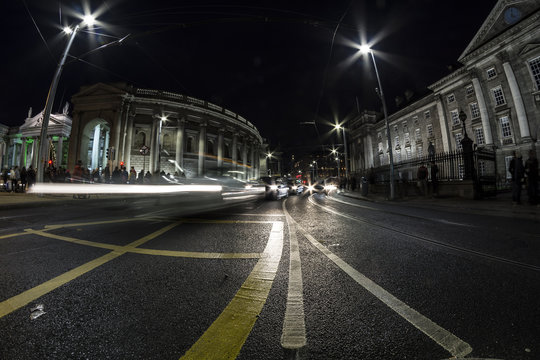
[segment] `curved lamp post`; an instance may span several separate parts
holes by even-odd
[[[82,22],[73,29],[66,27],[64,28],[64,32],[70,35],[70,37],[57,68],[47,97],[46,104],[43,116],[40,138],[40,145],[38,151],[38,161],[37,182],[43,182],[43,177],[45,169],[45,164],[47,164],[49,149],[48,135],[47,134],[49,121],[56,92],[60,76],[68,54],[69,50],[80,27],[84,25],[92,25],[95,21],[95,17],[88,15],[84,17]]]
[[[388,117],[384,94],[378,71],[378,70],[373,52],[368,45],[363,45],[359,47],[361,53],[367,53],[371,54],[372,59],[379,87],[379,94],[382,102],[386,128],[388,144],[389,148],[390,172],[390,198],[392,201],[395,197],[394,171],[393,152],[389,125],[388,121]]]

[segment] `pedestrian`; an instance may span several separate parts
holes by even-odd
[[[121,169],[121,183],[123,184],[127,184],[129,176],[128,172],[127,171],[125,166],[122,166]]]
[[[143,183],[146,184],[150,184],[152,179],[152,175],[150,171],[147,171],[144,177],[144,179]]]
[[[533,150],[529,150],[529,157],[525,163],[525,173],[527,177],[527,182],[528,200],[529,204],[534,205],[538,204],[538,160],[536,156],[536,152]]]
[[[111,183],[117,184],[121,183],[121,179],[122,175],[120,170],[117,165],[112,173],[111,179]]]
[[[427,196],[427,184],[428,172],[427,167],[423,164],[422,163],[417,172],[417,187],[418,185],[420,195],[425,196]]]
[[[131,166],[129,176],[129,180],[128,178],[129,184],[136,184],[137,180],[137,173],[133,166]]]
[[[3,186],[3,190],[7,192],[8,190],[8,185],[9,173],[9,169],[5,167],[2,173]]]
[[[520,153],[513,151],[513,157],[510,162],[509,167],[509,171],[511,175],[512,187],[512,200],[514,205],[521,204],[520,198],[523,178],[524,176],[524,168],[522,158]]]
[[[78,160],[73,171],[72,176],[72,182],[81,182],[83,177],[82,161],[80,160]]]
[[[433,196],[437,196],[438,194],[438,185],[439,187],[438,178],[438,174],[439,170],[438,167],[435,162],[432,162],[431,165],[430,171],[431,170],[430,176],[431,174],[432,190],[432,194]]]
[[[28,168],[27,174],[28,188],[32,187],[35,183],[36,179],[36,173],[33,167],[33,165],[30,165],[29,170]]]
[[[23,166],[20,173],[21,185],[21,191],[24,192],[26,191],[27,182],[28,174],[26,169],[27,168]]]
[[[110,170],[109,166],[106,166],[103,173],[104,173],[103,178],[104,176],[103,182],[106,183],[110,183]]]
[[[144,169],[141,169],[141,170],[138,175],[137,181],[139,184],[143,184],[145,175],[144,173]]]

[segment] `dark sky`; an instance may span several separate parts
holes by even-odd
[[[327,124],[342,120],[355,111],[358,103],[360,109],[380,110],[381,106],[374,89],[377,85],[372,65],[365,56],[351,60],[356,51],[350,44],[364,38],[373,43],[389,109],[394,109],[394,98],[409,89],[419,94],[430,84],[449,73],[448,65],[454,65],[495,4],[496,0],[471,1],[409,0],[214,1],[110,0],[77,1],[35,0],[2,0],[3,20],[2,93],[3,105],[0,111],[0,124],[22,125],[30,105],[36,113],[44,108],[48,89],[68,37],[62,35],[60,24],[75,24],[81,21],[71,14],[87,8],[100,12],[98,35],[82,31],[77,36],[69,54],[78,56],[118,37],[132,34],[121,46],[111,47],[67,64],[61,76],[53,111],[57,111],[81,86],[98,82],[127,82],[139,87],[172,91],[211,101],[238,113],[256,125],[261,133],[275,148],[278,144],[301,151],[305,145],[319,143],[313,127],[299,124],[316,120],[323,142],[333,142],[323,136],[331,130]]]

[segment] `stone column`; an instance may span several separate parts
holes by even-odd
[[[119,162],[120,150],[120,145],[121,129],[123,114],[124,103],[122,100],[122,103],[120,107],[120,112],[119,110],[118,114],[114,120],[114,133],[113,131],[114,137],[115,159],[113,162],[113,169],[117,166]]]
[[[254,141],[250,142],[250,153],[249,155],[251,168],[250,169],[248,178],[245,180],[248,180],[254,177],[255,160],[254,151]]]
[[[176,163],[185,173],[183,161],[184,155],[185,128],[185,120],[183,119],[179,119],[177,123],[176,144],[176,148],[175,157]]]
[[[222,128],[221,127],[218,131],[217,155],[217,162],[218,172],[223,175],[223,163],[224,143],[224,131],[226,131]]]
[[[201,123],[200,126],[199,134],[198,155],[198,168],[197,175],[200,177],[204,176],[205,169],[204,162],[205,164],[206,144],[206,128],[207,124],[205,123]]]
[[[483,93],[478,77],[475,73],[472,78],[472,82],[479,108],[482,125],[486,145],[493,145],[493,140],[490,122],[485,99]]]
[[[439,94],[436,98],[436,102],[438,115],[440,126],[442,138],[443,146],[443,151],[447,152],[450,151],[450,133],[448,127],[448,123],[445,110],[444,108],[442,96]]]
[[[247,139],[248,138],[244,137],[242,145],[242,152],[243,168],[244,180],[246,180],[248,176],[247,157]]]
[[[149,167],[149,171],[153,174],[155,171],[157,167],[156,161],[157,157],[156,156],[158,152],[158,145],[157,138],[159,130],[158,127],[158,121],[154,116],[152,126],[150,137],[150,146]]]
[[[27,141],[26,137],[22,137],[20,160],[20,167],[24,166],[25,168],[27,165],[27,145],[26,141]]]
[[[532,141],[527,117],[523,101],[517,80],[514,73],[512,68],[508,60],[506,55],[503,64],[503,68],[508,81],[511,93],[515,108],[520,131],[521,137],[524,142],[530,142]]]
[[[235,132],[233,135],[232,144],[232,166],[231,170],[236,171],[238,167],[238,159],[237,148],[238,136]]]
[[[370,135],[369,134],[366,138],[367,146],[367,150],[368,158],[366,164],[366,169],[370,169],[369,168],[374,166],[374,156],[373,148],[372,139]]]
[[[4,166],[5,149],[5,142],[0,140],[0,172],[3,170]]]
[[[110,137],[110,130],[106,130],[105,135],[103,154],[102,157],[102,162],[101,160],[103,171],[108,164],[108,161],[106,152],[109,147]]]
[[[63,161],[63,135],[61,134],[60,133],[57,145],[58,147],[58,153],[59,161],[58,165],[59,167],[63,165],[62,163]]]
[[[101,127],[102,126],[98,125],[94,128],[94,134],[92,148],[92,153],[91,166],[92,170],[98,167],[99,159],[99,148]]]
[[[126,142],[124,146],[124,159],[128,173],[130,171],[131,165],[131,150],[133,146],[133,142],[134,128],[133,126],[135,114],[130,114],[128,119],[127,134]]]

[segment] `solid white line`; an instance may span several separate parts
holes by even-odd
[[[306,336],[303,297],[303,288],[301,262],[299,248],[296,233],[296,224],[286,210],[286,199],[282,204],[283,210],[286,216],[289,233],[290,251],[289,277],[287,301],[281,341],[282,348],[294,350],[299,349],[305,346],[307,341]]]
[[[470,345],[410,307],[377,284],[355,269],[325,247],[297,223],[298,228],[307,239],[319,250],[359,284],[375,296],[403,318],[432,339],[450,353],[453,357],[465,356],[473,351]],[[292,218],[291,222],[296,222]]]

